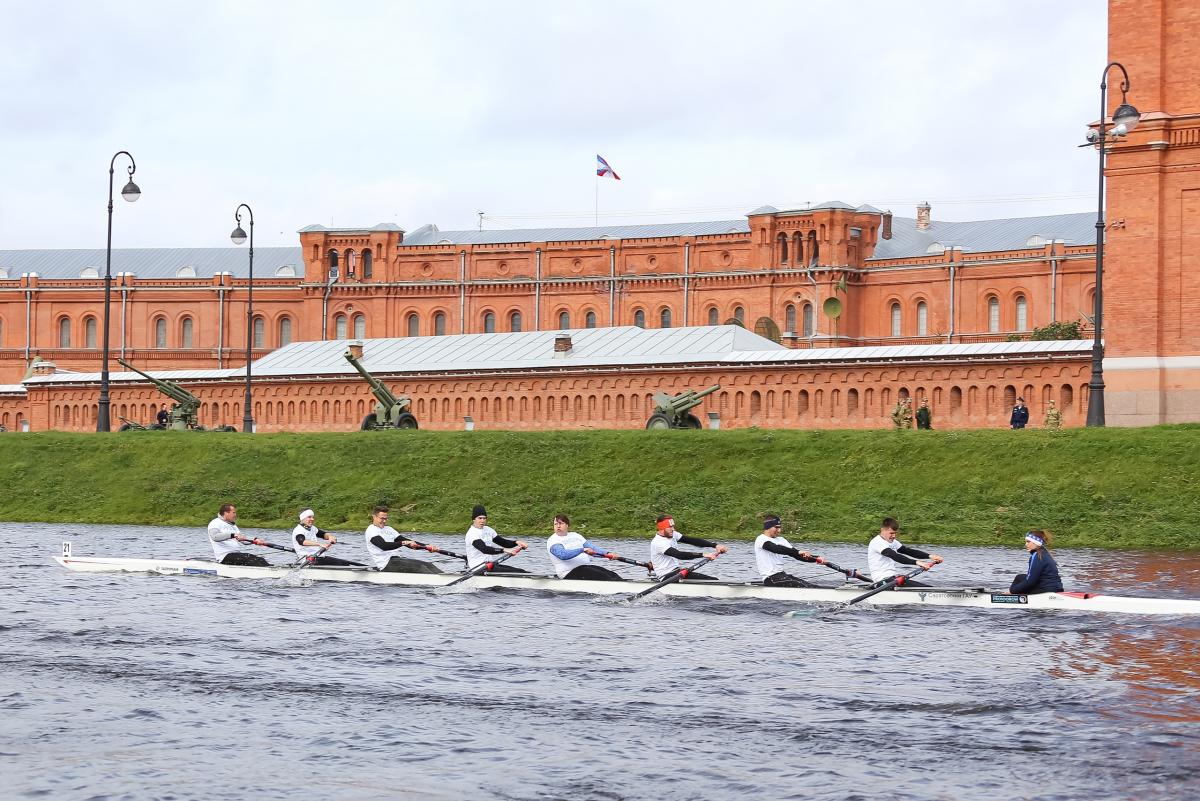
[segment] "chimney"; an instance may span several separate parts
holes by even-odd
[[[572,351],[572,340],[570,335],[564,331],[555,335],[554,346],[555,357],[564,357]]]
[[[931,220],[931,207],[927,201],[917,207],[917,215],[916,228],[919,230],[926,230],[930,228]]]
[[[361,360],[363,357],[363,342],[358,340],[348,343],[348,349],[352,356],[357,360]]]
[[[893,213],[889,210],[882,215],[882,230],[881,237],[885,240],[890,240],[892,237],[892,229]]]
[[[57,372],[56,363],[47,359],[42,361],[33,363],[30,368],[32,375],[38,376],[45,375],[51,375]]]

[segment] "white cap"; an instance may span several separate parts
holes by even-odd
[[[305,518],[310,517],[316,517],[312,509],[306,509],[300,513],[299,516],[300,521],[303,522]]]

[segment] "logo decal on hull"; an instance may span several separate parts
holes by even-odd
[[[990,597],[991,603],[998,604],[1016,604],[1020,605],[1029,603],[1027,595],[1018,595],[993,593]]]

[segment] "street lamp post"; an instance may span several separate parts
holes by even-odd
[[[140,196],[140,189],[131,179],[136,170],[136,165],[131,154],[124,150],[116,152],[110,161],[107,230],[106,259],[103,312],[103,350],[100,392],[97,413],[97,432],[110,432],[109,362],[110,350],[110,317],[111,269],[113,195],[115,163],[119,156],[124,155],[129,158],[130,164],[127,169],[129,178],[121,193],[122,197],[129,202],[136,202]]]
[[[1102,341],[1103,289],[1103,262],[1105,226],[1104,213],[1105,189],[1105,146],[1109,137],[1116,139],[1122,137],[1135,128],[1141,116],[1136,108],[1126,102],[1126,96],[1130,87],[1128,74],[1124,66],[1116,61],[1107,65],[1103,73],[1100,87],[1101,101],[1098,129],[1090,131],[1087,137],[1090,143],[1098,145],[1099,160],[1098,195],[1098,211],[1096,225],[1096,274],[1094,296],[1094,341],[1092,349],[1092,372],[1089,384],[1089,395],[1086,425],[1090,427],[1105,427],[1105,412],[1103,366],[1104,349]],[[1121,70],[1123,77],[1120,87],[1122,94],[1122,102],[1114,112],[1111,129],[1106,129],[1107,99],[1107,75],[1114,66]]]
[[[249,219],[249,272],[246,345],[246,366],[243,429],[243,433],[253,433],[254,423],[251,408],[252,401],[251,380],[251,369],[253,330],[253,264],[254,248],[253,241],[254,221],[252,209],[245,203],[239,205],[235,211],[237,226],[230,236],[233,243],[239,245],[247,242],[247,235],[241,226],[241,210],[245,209]]]

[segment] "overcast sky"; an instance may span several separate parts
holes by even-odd
[[[835,199],[878,206],[910,218],[918,201],[930,200],[935,219],[965,220],[1094,210],[1096,155],[1076,147],[1097,111],[1099,78],[1106,61],[1106,0],[857,0],[853,2],[622,2],[252,2],[0,2],[0,248],[104,247],[108,160],[120,148],[133,152],[143,196],[135,205],[115,200],[114,246],[226,246],[238,202],[254,207],[258,245],[296,245],[296,230],[312,222],[343,227],[395,223],[408,230],[432,222],[444,230],[477,227],[481,210],[486,228],[592,225],[595,199],[595,154],[602,154],[623,178],[599,183],[600,223],[736,219],[762,203],[784,207]]]

